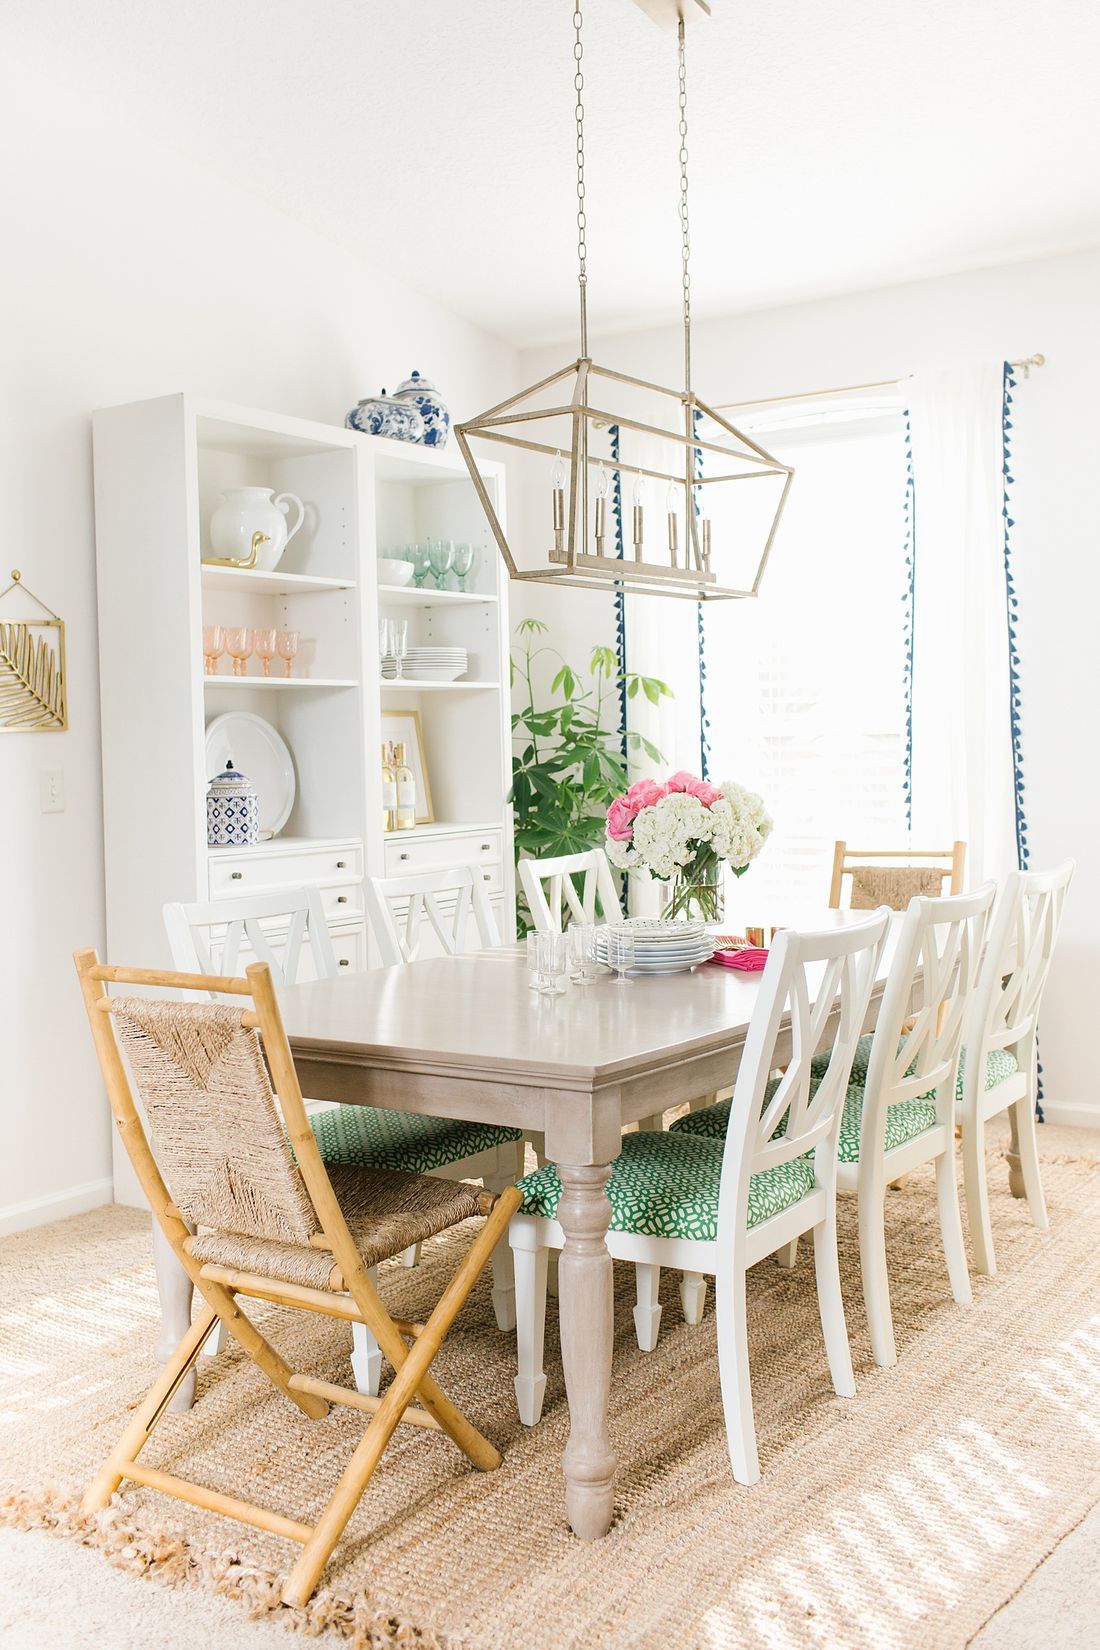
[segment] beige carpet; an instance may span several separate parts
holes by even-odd
[[[478,1288],[438,1366],[441,1379],[507,1453],[497,1475],[471,1474],[443,1439],[410,1430],[390,1452],[307,1616],[276,1608],[272,1619],[368,1644],[441,1642],[476,1650],[552,1650],[671,1642],[704,1650],[964,1646],[1100,1498],[1100,1178],[1081,1132],[1043,1130],[1053,1232],[1041,1237],[1002,1188],[993,1199],[1001,1276],[975,1282],[975,1306],[963,1313],[947,1294],[929,1180],[917,1176],[888,1203],[900,1365],[883,1372],[869,1364],[850,1205],[842,1213],[846,1284],[859,1393],[850,1403],[832,1397],[821,1352],[809,1254],[789,1275],[767,1262],[752,1277],[753,1371],[764,1481],[751,1491],[734,1486],[728,1475],[710,1314],[697,1332],[682,1324],[671,1277],[659,1350],[645,1357],[633,1346],[628,1271],[621,1269],[612,1433],[622,1461],[616,1527],[602,1544],[578,1544],[563,1521],[559,1461],[568,1418],[553,1362],[543,1425],[529,1432],[515,1422],[510,1341],[493,1329],[486,1284]],[[149,1381],[156,1305],[143,1218],[108,1209],[0,1243],[0,1446],[9,1522],[75,1528],[63,1500],[101,1458]],[[308,1423],[232,1353],[205,1366],[196,1410],[167,1420],[147,1452],[149,1460],[311,1519],[360,1431],[353,1414]],[[222,1597],[274,1607],[286,1545],[140,1490],[129,1490],[96,1529],[75,1529],[121,1567],[202,1592],[219,1612]],[[290,1361],[347,1380],[345,1332],[270,1309],[267,1327]],[[395,1312],[422,1314],[463,1236],[432,1245],[418,1273],[389,1272],[386,1293]],[[111,1649],[159,1643],[134,1613],[120,1621]],[[192,1642],[223,1642],[217,1628],[190,1622]],[[60,1569],[72,1547],[50,1539]]]

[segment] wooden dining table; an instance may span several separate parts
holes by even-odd
[[[729,1086],[736,1076],[760,977],[710,963],[681,974],[632,978],[623,984],[606,976],[552,998],[531,990],[523,952],[516,947],[423,961],[284,988],[278,996],[303,1089],[312,1098],[514,1126],[544,1137],[546,1154],[558,1166],[563,1190],[557,1216],[566,1238],[559,1265],[560,1340],[571,1426],[563,1457],[567,1516],[578,1537],[597,1538],[608,1532],[613,1512],[616,1464],[608,1433],[613,1331],[612,1263],[604,1241],[612,1214],[606,1188],[625,1127]],[[815,926],[852,921],[862,913],[818,912]],[[888,955],[874,993],[868,1024],[874,1024]]]

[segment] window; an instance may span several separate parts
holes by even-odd
[[[797,470],[758,600],[706,606],[707,701],[713,779],[732,777],[761,792],[776,822],[774,835],[732,900],[732,915],[743,920],[788,921],[826,902],[833,842],[840,836],[859,848],[902,845],[905,837],[904,799],[905,722],[903,637],[905,460],[904,422],[900,409],[847,408],[788,418],[744,424]]]

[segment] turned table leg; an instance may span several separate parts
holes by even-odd
[[[1015,1110],[1011,1105],[1008,1109],[1008,1117],[1010,1125],[1010,1138],[1006,1151],[1009,1188],[1012,1196],[1016,1198],[1025,1198],[1026,1191],[1020,1164],[1019,1134]]]
[[[610,1172],[608,1165],[578,1167],[558,1164],[563,1189],[557,1215],[566,1239],[559,1261],[559,1309],[561,1350],[570,1414],[570,1436],[563,1456],[567,1514],[574,1532],[583,1539],[600,1538],[611,1524],[616,1460],[610,1446],[607,1424],[612,1362],[613,1322],[612,1262],[604,1241],[612,1213],[606,1190]]]

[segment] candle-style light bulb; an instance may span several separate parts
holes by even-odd
[[[706,573],[711,573],[712,539],[712,524],[709,517],[704,516],[700,518],[701,542],[703,569]]]
[[[668,533],[668,544],[671,566],[675,569],[678,565],[678,526],[677,499],[674,487],[670,482],[667,493],[666,502]]]
[[[564,486],[566,471],[560,450],[556,455],[556,459],[552,475],[552,511],[555,551],[562,552],[564,548],[565,513]]]
[[[638,476],[635,480],[633,495],[632,521],[633,529],[633,542],[635,561],[643,561],[644,525],[644,482],[642,477]]]
[[[597,555],[603,555],[605,548],[606,526],[606,505],[610,484],[606,468],[601,460],[598,474],[595,503],[595,546]]]

